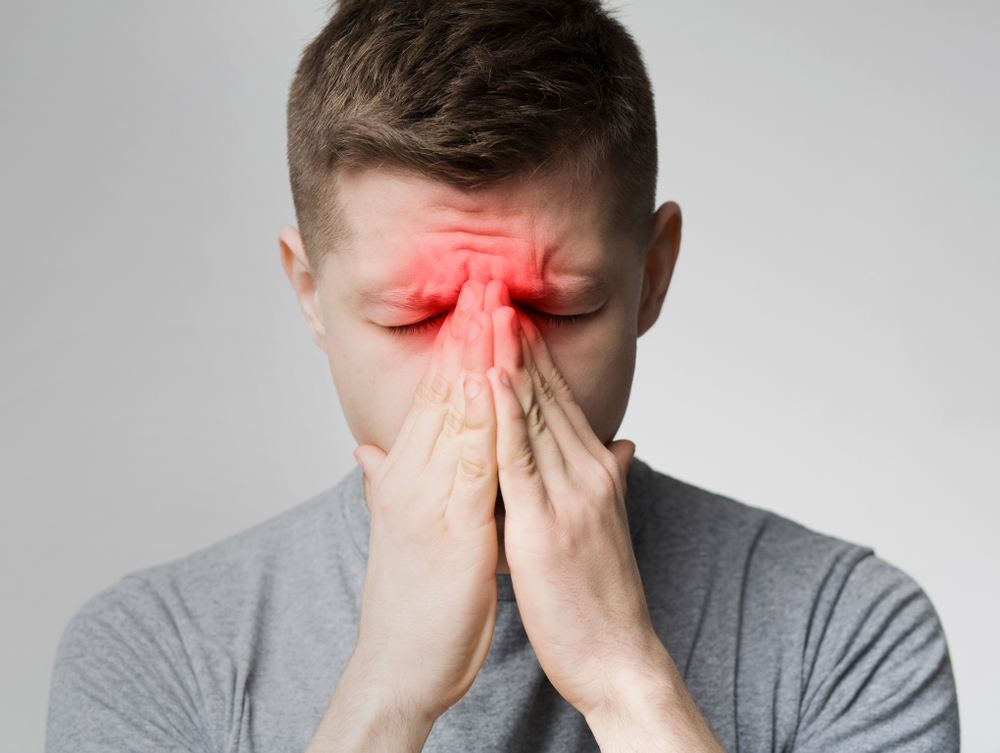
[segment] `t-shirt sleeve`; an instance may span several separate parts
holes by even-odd
[[[956,695],[950,659],[942,627],[930,601],[917,584],[901,572],[872,555],[860,560],[834,594],[829,594],[830,610],[819,609],[823,622],[814,622],[803,680],[803,692],[794,749],[796,753],[864,752],[946,753],[959,750],[959,726]]]
[[[139,578],[126,578],[113,588],[93,599],[74,617],[64,633],[57,653],[49,704],[46,746],[47,753],[113,751],[206,753],[215,748],[203,731],[207,729],[195,674],[171,614],[154,590]]]

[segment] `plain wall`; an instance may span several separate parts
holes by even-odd
[[[1000,701],[998,486],[1000,451],[1000,248],[1000,4],[923,2],[752,3],[634,1],[620,11],[645,52],[657,95],[661,152],[660,200],[677,199],[686,217],[680,258],[661,320],[641,341],[630,410],[619,436],[634,439],[640,457],[666,473],[874,549],[922,583],[942,616],[955,664],[966,753],[1000,751],[994,720]],[[285,167],[284,103],[299,52],[325,22],[325,3],[261,0],[179,0],[165,2],[5,2],[1,32],[3,265],[0,269],[0,753],[42,750],[49,678],[59,635],[75,609],[127,572],[182,556],[256,523],[335,483],[353,467],[352,446],[322,354],[313,345],[278,260],[277,229],[294,220]]]

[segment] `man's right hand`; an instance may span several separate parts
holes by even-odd
[[[334,750],[420,750],[435,720],[467,692],[486,657],[492,636],[497,603],[495,574],[499,552],[494,510],[497,489],[496,424],[490,381],[483,375],[493,364],[492,319],[483,309],[486,284],[470,280],[463,288],[456,310],[445,320],[435,342],[432,358],[394,445],[388,454],[371,444],[358,447],[354,454],[365,475],[365,494],[371,514],[371,540],[357,646],[306,753]]]

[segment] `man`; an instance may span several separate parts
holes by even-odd
[[[634,445],[614,438],[628,403],[637,340],[658,318],[680,247],[681,211],[670,201],[654,210],[657,141],[651,90],[636,45],[594,0],[345,1],[303,56],[289,100],[289,164],[299,227],[280,230],[281,256],[314,340],[326,352],[361,467],[332,490],[270,522],[181,561],[132,575],[85,607],[67,630],[56,666],[48,740],[51,750],[776,750],[958,750],[957,710],[947,648],[934,611],[916,584],[869,552],[664,476],[633,458]]]

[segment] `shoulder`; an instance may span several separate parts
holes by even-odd
[[[326,605],[339,578],[348,581],[342,590],[351,590],[365,567],[346,516],[356,493],[357,474],[352,473],[340,484],[263,523],[181,559],[133,573],[86,602],[65,628],[57,654],[49,707],[50,750],[79,749],[82,740],[93,741],[83,730],[99,735],[116,735],[141,749],[203,750],[222,747],[211,736],[226,728],[249,667],[255,666],[256,654],[269,648],[266,642],[275,636],[289,637],[308,627],[301,618],[301,603]]]
[[[274,591],[293,591],[310,588],[312,581],[325,579],[331,570],[342,570],[344,561],[357,563],[363,569],[363,557],[355,528],[350,519],[360,491],[360,472],[352,472],[337,485],[259,524],[185,557],[129,574],[84,605],[67,628],[67,637],[89,625],[130,622],[135,629],[140,629],[151,619],[161,628],[165,613],[176,613],[174,620],[192,620],[225,619],[227,612],[240,611],[259,594]],[[222,629],[225,625],[217,624],[211,627]]]
[[[349,518],[361,493],[359,469],[355,469],[335,486],[263,522],[183,558],[131,574],[128,578],[141,579],[156,587],[172,584],[174,588],[194,588],[217,583],[221,580],[237,580],[245,582],[266,571],[278,576],[286,572],[307,570],[318,552],[357,552],[358,544]]]
[[[743,614],[744,630],[781,624],[785,633],[798,628],[805,632],[822,622],[825,639],[834,640],[837,628],[849,631],[852,623],[872,629],[880,620],[938,625],[931,602],[917,583],[904,572],[876,556],[874,550],[810,530],[804,526],[773,513],[697,487],[658,472],[643,464],[634,475],[649,507],[635,535],[637,549],[651,574],[662,568],[691,586],[702,586]]]
[[[832,578],[842,580],[861,562],[874,556],[872,550],[816,532],[767,510],[753,507],[654,470],[644,463],[633,461],[635,468],[630,468],[628,494],[638,498],[631,504],[637,511],[629,518],[637,548],[649,553],[651,562],[663,558],[672,567],[709,568],[718,576],[729,575],[768,591],[779,584],[783,587],[806,587],[810,592]]]
[[[957,704],[948,650],[941,624],[928,597],[915,581],[899,569],[877,557],[872,549],[820,534],[790,520],[678,480],[640,464],[628,477],[647,508],[633,533],[652,612],[662,611],[664,628],[690,684],[705,686],[704,697],[712,700],[716,691],[726,713],[739,718],[741,738],[754,729],[760,740],[772,735],[790,750],[887,750],[957,750],[958,734]],[[728,665],[733,679],[720,686],[718,670]],[[757,728],[759,719],[773,720],[769,729]]]

